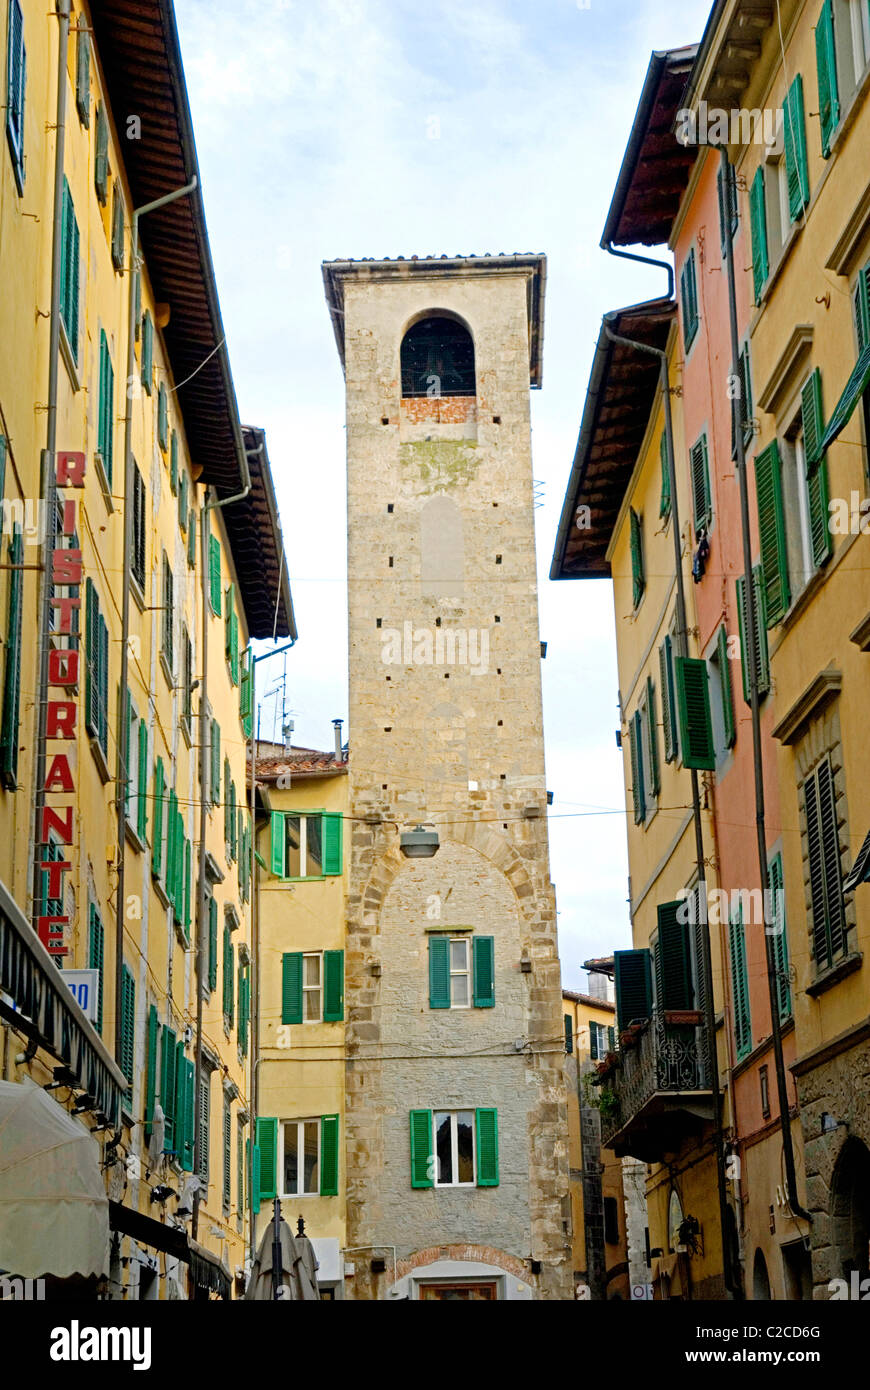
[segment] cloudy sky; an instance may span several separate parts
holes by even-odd
[[[664,274],[613,261],[597,245],[651,51],[699,40],[711,0],[337,0],[176,0],[218,286],[242,417],[266,428],[282,516],[300,639],[287,662],[287,705],[299,744],[331,748],[333,717],[346,717],[345,521],[343,380],[323,296],[320,262],[340,257],[545,251],[549,257],[543,390],[532,395],[534,469],[540,501],[536,515],[542,634],[549,644],[543,672],[548,785],[555,793],[550,822],[552,876],[557,888],[563,978],[567,987],[583,985],[582,959],[630,944],[621,760],[613,735],[618,723],[613,608],[609,581],[550,584],[547,576],[582,409],[591,356],[603,311],[664,292]],[[269,737],[279,694],[263,710],[263,732]]]

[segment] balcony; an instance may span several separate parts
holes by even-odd
[[[630,1042],[623,1033],[623,1046],[600,1078],[601,1145],[612,1149],[618,1157],[631,1156],[648,1163],[660,1161],[665,1153],[677,1152],[684,1141],[699,1136],[714,1117],[707,1038],[700,1014],[694,1011],[654,1011],[650,1019],[632,1029]]]

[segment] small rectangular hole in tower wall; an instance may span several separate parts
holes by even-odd
[[[437,627],[441,627],[442,621],[440,616],[439,616],[435,618],[435,626]]]
[[[502,565],[502,557],[499,553],[495,558],[496,565]]]
[[[386,426],[390,424],[389,417],[381,417],[381,422],[382,426]]]
[[[376,628],[380,629],[382,626],[382,619],[377,617],[376,622]]]
[[[494,623],[499,624],[501,620],[499,615],[495,615],[494,618]]]
[[[501,419],[500,415],[494,415],[492,418],[493,424],[497,425],[501,425]]]
[[[393,556],[389,556],[388,563],[390,568],[394,567],[394,560]]]
[[[394,504],[390,503],[387,506],[387,512],[391,514],[394,512]]]

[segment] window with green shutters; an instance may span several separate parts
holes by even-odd
[[[703,433],[690,451],[690,467],[693,509],[693,520],[696,539],[702,531],[708,530],[712,519],[712,500],[709,468],[707,438]]]
[[[730,160],[726,165],[719,164],[717,176],[717,184],[720,230],[720,241],[723,258],[726,252],[727,240],[733,240],[738,224],[738,202],[736,170]]]
[[[256,1123],[256,1141],[253,1152],[252,1205],[256,1212],[261,1203],[277,1197],[310,1196],[337,1196],[339,1191],[340,1146],[339,1141],[339,1115],[332,1114],[316,1117],[280,1120],[276,1117],[260,1117]]]
[[[840,104],[834,32],[833,0],[824,0],[815,31],[816,58],[818,82],[821,149],[824,157],[828,158],[831,151],[831,138],[840,121]]]
[[[141,379],[143,387],[148,395],[152,394],[153,367],[154,326],[150,311],[146,309],[142,319],[141,346]]]
[[[249,1143],[246,1139],[244,1131],[244,1119],[240,1115],[237,1119],[237,1200],[236,1209],[238,1221],[242,1222],[245,1212],[246,1175],[248,1164]]]
[[[95,1025],[97,1032],[101,1034],[103,1025],[104,967],[105,934],[103,923],[96,905],[90,901],[88,911],[88,967],[99,971],[99,978],[97,996],[97,1015]]]
[[[221,799],[221,736],[219,724],[216,720],[212,719],[210,729],[210,747],[211,757],[210,780],[211,799],[213,807],[220,805]]]
[[[164,867],[164,852],[166,811],[164,770],[162,758],[158,757],[155,762],[154,779],[153,811],[152,862],[152,873],[158,880],[162,879]]]
[[[225,1022],[231,1027],[234,1020],[235,974],[235,952],[229,924],[225,921],[223,941],[223,1011]]]
[[[218,908],[217,903],[213,895],[209,895],[207,912],[208,916],[208,985],[209,991],[213,991],[217,988],[218,976]]]
[[[224,841],[227,857],[230,858],[231,823],[230,794],[231,769],[228,757],[224,757],[223,782]]]
[[[811,935],[816,972],[821,972],[830,968],[846,950],[846,924],[843,898],[841,852],[834,777],[830,759],[825,758],[803,783],[801,789],[806,835],[806,860],[810,891],[811,921]]]
[[[640,603],[645,587],[643,545],[641,519],[635,510],[630,508],[630,550],[632,577],[632,605],[636,609]]]
[[[195,511],[191,506],[189,514],[187,541],[187,559],[189,568],[194,568],[196,560],[197,530],[198,523]]]
[[[650,953],[648,949],[632,949],[614,952],[614,975],[617,1017],[617,1026],[620,1034],[633,1022],[650,1018],[652,1010],[652,993]]]
[[[147,834],[147,814],[148,810],[147,781],[148,762],[147,758],[148,738],[148,728],[147,721],[143,718],[138,721],[137,736],[138,745],[137,750],[136,779],[136,813],[135,826],[139,839],[144,844]]]
[[[784,150],[786,165],[789,205],[789,210],[792,221],[797,221],[809,201],[809,180],[807,162],[806,133],[802,74],[798,73],[793,79],[784,104]]]
[[[451,1111],[413,1110],[409,1112],[411,1188],[470,1187],[494,1187],[499,1185],[498,1122],[496,1109],[489,1107]]]
[[[734,710],[727,629],[724,623],[720,627],[717,635],[716,654],[717,673],[720,685],[725,747],[730,749],[736,741],[736,724]]]
[[[822,448],[825,433],[820,368],[815,368],[803,386],[801,392],[801,410],[806,471],[806,489],[809,523],[810,548],[813,564],[819,568],[831,554],[832,545],[829,524],[827,467]]]
[[[100,334],[99,367],[99,394],[97,448],[108,483],[111,488],[113,467],[114,417],[114,374],[105,330],[101,329]]]
[[[221,617],[221,553],[219,539],[212,535],[209,539],[209,590],[210,602],[213,613],[216,617]]]
[[[135,1055],[135,982],[132,973],[125,964],[122,968],[122,986],[120,1010],[121,1014],[121,1055],[117,1061],[128,1082],[132,1086],[134,1077]]]
[[[729,925],[729,946],[732,993],[733,1021],[737,1060],[741,1060],[752,1051],[752,1035],[744,924],[742,917],[742,910],[740,906],[731,914]]]
[[[282,958],[282,1003],[281,1020],[283,1024],[300,1024],[304,1022],[338,1022],[344,1019],[344,958],[342,950],[328,950],[323,952],[297,952],[285,953]]]
[[[223,1169],[222,1202],[224,1214],[228,1215],[231,1209],[232,1167],[232,1115],[231,1100],[225,1091],[223,1097],[223,1120],[222,1127],[223,1149]]]
[[[246,648],[241,654],[240,687],[240,720],[244,737],[250,740],[252,733],[252,695],[253,675],[252,654],[250,648]]]
[[[9,582],[2,709],[0,717],[0,780],[7,790],[15,790],[18,785],[19,737],[22,657],[23,583],[24,572],[21,568],[10,570]],[[21,526],[15,522],[7,553],[10,565],[19,566],[23,563],[23,543]]]
[[[109,656],[108,627],[102,614],[96,590],[91,580],[87,579],[85,585],[85,603],[86,611],[85,634],[86,673],[85,704],[85,721],[87,730],[96,740],[105,757],[108,753],[108,662]]]
[[[337,1196],[339,1187],[339,1115],[321,1116],[320,1123],[320,1173],[319,1196]]]
[[[24,43],[24,25],[22,8],[18,0],[10,0],[8,15],[6,126],[14,173],[19,194],[23,192],[25,176],[24,147],[24,128],[26,73],[26,47]]]
[[[680,274],[680,286],[683,323],[683,339],[686,352],[688,352],[696,336],[699,323],[696,266],[695,250],[692,248]]]
[[[754,634],[755,638],[756,675],[759,698],[767,694],[770,687],[769,662],[764,589],[761,565],[756,565],[752,571],[755,612]],[[748,597],[744,575],[736,578],[736,593],[739,627],[743,692],[746,703],[750,703],[750,685],[749,676],[750,664],[748,614]]]
[[[778,853],[771,858],[768,867],[768,884],[771,896],[770,924],[771,928],[771,950],[777,978],[777,994],[780,1020],[784,1021],[792,1016],[793,1012],[789,964],[782,856]]]
[[[161,652],[167,668],[170,673],[174,670],[174,576],[169,558],[164,550],[162,562],[162,597]]]
[[[764,287],[769,274],[769,259],[764,170],[763,166],[758,167],[750,189],[750,216],[754,296],[756,305],[760,303]]]
[[[260,1202],[272,1199],[277,1195],[278,1125],[277,1118],[261,1117],[256,1120],[256,1137],[255,1146],[259,1151],[259,1183],[257,1187]]]
[[[659,517],[666,520],[670,517],[671,509],[671,500],[670,477],[668,458],[667,436],[666,431],[663,431],[660,442],[661,485]]]
[[[207,1068],[203,1068],[200,1077],[199,1106],[199,1155],[198,1174],[207,1188],[209,1183],[210,1133],[210,1115],[211,1071]]]
[[[132,501],[133,523],[133,541],[131,559],[131,573],[142,595],[144,596],[146,573],[146,511],[145,486],[139,469],[134,460],[132,467]]]
[[[79,331],[80,263],[80,237],[71,193],[68,182],[64,177],[62,204],[60,310],[61,320],[74,363],[78,364]]]
[[[182,668],[181,691],[181,722],[188,739],[192,737],[193,714],[192,704],[193,694],[193,648],[187,624],[182,623],[181,644]]]
[[[495,1005],[494,957],[494,937],[479,935],[452,936],[445,934],[428,936],[429,969],[429,1003],[431,1009],[448,1009],[489,1008]]]
[[[109,130],[108,119],[104,103],[98,103],[96,110],[95,164],[94,181],[98,199],[102,205],[106,205],[108,193],[109,159]]]
[[[690,924],[684,901],[679,900],[657,905],[657,938],[654,953],[654,964],[656,1003],[659,1010],[673,1011],[689,1010],[694,1007],[694,998]]]
[[[646,804],[644,776],[643,723],[639,709],[631,719],[628,726],[633,807],[635,824],[642,824],[646,817]]]
[[[236,611],[234,584],[230,584],[226,590],[225,623],[225,656],[229,664],[232,683],[237,686],[239,682],[239,636],[238,615]]]
[[[154,1115],[154,1110],[158,1088],[158,1038],[159,1028],[157,1007],[153,1004],[149,1007],[146,1040],[146,1087],[144,1121],[144,1135],[146,1144],[150,1141]]]
[[[238,1027],[237,1032],[239,1052],[244,1057],[248,1050],[248,1035],[250,1019],[250,975],[248,962],[240,961],[238,979]]]
[[[272,875],[290,880],[313,879],[342,874],[343,868],[343,816],[339,813],[317,811],[308,813],[272,812],[270,825],[271,841],[270,867]]]
[[[158,387],[158,442],[160,449],[164,452],[168,449],[169,443],[168,418],[168,399],[165,383],[161,381]],[[177,454],[175,459],[176,475],[176,486],[172,489],[174,494],[177,489]]]
[[[667,633],[659,650],[660,688],[662,697],[665,761],[670,763],[678,756],[678,726],[675,693],[673,659],[673,644],[671,635]]]
[[[677,657],[675,661],[675,687],[681,755],[684,767],[699,770],[715,770],[716,763],[710,706],[707,664],[700,658]]]
[[[160,1101],[164,1114],[164,1152],[174,1153],[176,1140],[175,1133],[177,1042],[176,1033],[171,1027],[163,1026],[160,1045]]]
[[[113,264],[116,270],[122,271],[124,266],[124,205],[120,182],[116,179],[113,188],[112,227],[111,250]]]
[[[778,444],[775,440],[755,459],[756,498],[761,556],[761,572],[764,586],[766,627],[772,627],[784,617],[790,602],[790,591],[786,529],[783,496],[781,457]]]
[[[649,778],[650,790],[653,797],[658,796],[660,789],[660,773],[659,769],[657,717],[655,693],[655,686],[651,677],[647,676],[645,709]]]
[[[738,353],[738,370],[736,382],[737,391],[732,404],[732,460],[737,458],[736,431],[741,431],[744,448],[748,447],[753,435],[753,401],[750,353],[748,342]]]

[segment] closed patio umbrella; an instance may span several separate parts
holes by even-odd
[[[280,1213],[280,1202],[275,1199],[273,1217],[264,1233],[252,1268],[245,1299],[255,1301],[320,1301],[320,1296],[316,1278],[316,1261],[312,1247],[306,1236],[294,1237]]]
[[[103,1275],[109,1268],[109,1205],[100,1167],[100,1150],[87,1129],[41,1088],[27,1078],[20,1083],[0,1082],[0,1270],[26,1278]]]

